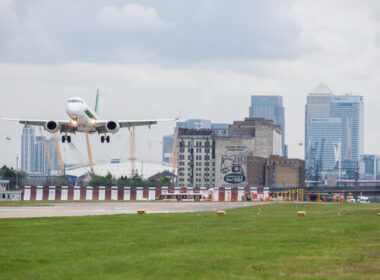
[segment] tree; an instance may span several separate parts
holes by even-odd
[[[89,183],[89,186],[111,186],[115,185],[115,180],[110,172],[108,172],[106,176],[102,176],[96,175],[93,176]]]
[[[143,181],[142,177],[140,177],[137,173],[131,178],[131,182],[133,186],[138,186],[142,185]]]
[[[161,177],[159,178],[159,182],[161,186],[171,186],[171,183],[170,178],[165,176],[166,177]]]
[[[13,168],[12,167],[10,168],[5,165],[0,169],[0,177],[1,175],[4,180],[9,180],[10,182],[10,188],[13,189],[15,188],[17,179],[16,178],[18,172],[18,183],[21,184],[25,181],[26,175],[26,173],[22,171],[15,172],[17,171]]]
[[[121,176],[117,181],[117,183],[116,181],[117,186],[128,186],[129,184],[129,180],[127,176]]]

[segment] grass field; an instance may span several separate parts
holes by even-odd
[[[377,214],[380,210],[380,204],[332,204],[328,205],[306,204],[270,204],[254,207],[231,210],[222,218],[213,213],[153,214],[143,216],[133,215],[98,216],[59,218],[0,219],[0,279],[215,279],[253,279],[257,278],[288,279],[298,278],[319,279],[329,278],[380,279],[380,218]],[[307,217],[296,217],[297,210],[306,210]]]

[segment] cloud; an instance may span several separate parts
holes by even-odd
[[[100,9],[97,15],[97,18],[101,24],[112,27],[119,27],[129,29],[161,29],[171,27],[175,26],[173,23],[163,20],[160,16],[155,8],[151,7],[146,8],[141,5],[134,3],[130,4],[126,4],[123,8],[119,9],[115,6],[105,6]]]
[[[7,24],[13,24],[17,22],[18,18],[17,14],[14,8],[14,1],[12,0],[4,0],[0,1],[0,29],[2,25],[3,26],[5,26]]]

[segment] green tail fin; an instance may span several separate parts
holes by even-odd
[[[97,90],[96,100],[95,107],[95,113],[98,113],[98,106],[99,92],[99,87]]]

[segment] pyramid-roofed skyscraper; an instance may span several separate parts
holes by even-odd
[[[307,103],[305,107],[305,153],[306,169],[315,164],[316,160],[321,159],[319,168],[325,170],[333,170],[336,166],[333,143],[341,143],[341,160],[360,161],[360,155],[363,154],[364,136],[364,110],[363,97],[349,94],[343,95],[335,95],[327,85],[320,83],[307,97]]]

